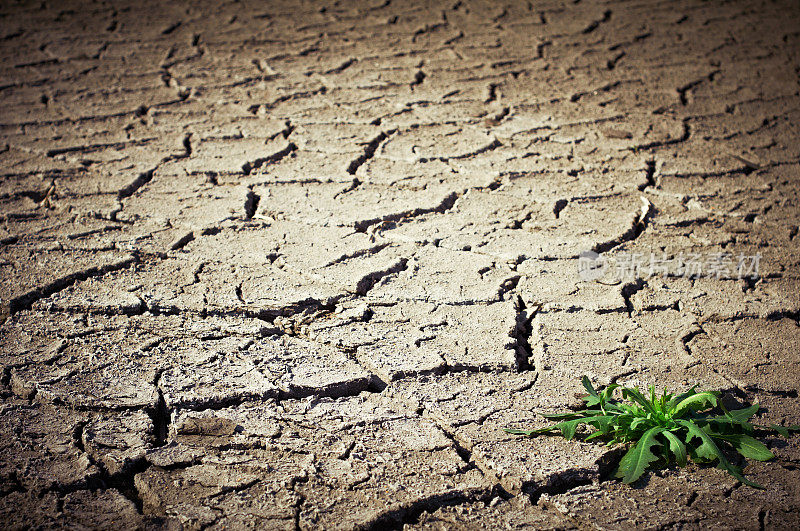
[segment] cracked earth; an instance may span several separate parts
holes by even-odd
[[[358,2],[4,2],[0,12],[0,106],[0,296],[4,308],[0,333],[0,519],[6,528],[460,528],[797,528],[800,523],[800,440],[767,439],[778,460],[747,465],[746,474],[768,488],[753,491],[713,467],[653,471],[631,488],[609,477],[620,451],[556,437],[516,438],[501,429],[543,426],[542,414],[574,405],[583,373],[595,382],[722,389],[730,402],[761,402],[764,423],[800,423],[800,238],[800,30],[798,2],[601,1],[445,2]],[[758,277],[646,275],[619,282],[583,281],[578,274],[578,255],[588,249],[619,257],[633,253],[762,255]]]

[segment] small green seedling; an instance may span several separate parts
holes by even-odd
[[[687,456],[699,463],[717,462],[717,466],[744,484],[758,488],[763,487],[743,477],[742,469],[727,460],[725,452],[734,449],[746,458],[764,461],[774,458],[772,452],[762,443],[752,436],[755,430],[771,430],[785,437],[791,432],[800,430],[800,426],[757,425],[749,421],[761,409],[758,404],[735,410],[727,410],[720,400],[718,392],[697,392],[694,387],[685,393],[674,395],[665,391],[659,396],[651,385],[648,398],[636,387],[632,388],[611,384],[599,393],[585,375],[581,381],[589,394],[581,398],[586,402],[585,409],[564,414],[544,415],[547,419],[561,421],[553,425],[535,430],[506,429],[506,433],[533,436],[558,430],[568,441],[573,438],[579,425],[590,425],[598,430],[585,437],[585,441],[597,439],[605,440],[608,446],[616,444],[632,444],[619,463],[616,476],[626,483],[633,483],[652,465],[674,462],[681,466],[687,465]],[[619,388],[622,400],[614,399],[614,393]],[[658,446],[662,449],[655,454],[652,450]]]

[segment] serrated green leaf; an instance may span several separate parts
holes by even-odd
[[[622,478],[623,483],[631,483],[639,479],[646,470],[650,464],[658,459],[652,452],[650,448],[661,444],[656,440],[656,436],[665,430],[661,427],[653,427],[644,433],[638,442],[628,450],[621,460],[615,477]]]
[[[787,439],[789,438],[789,428],[785,426],[781,426],[777,424],[771,424],[770,423],[769,428],[778,432],[778,435]]]
[[[692,439],[697,438],[701,439],[702,444],[694,450],[699,457],[712,460],[715,459],[718,461],[718,467],[726,471],[736,479],[743,483],[756,488],[764,488],[759,485],[751,481],[746,479],[739,468],[731,464],[713,440],[711,436],[695,423],[692,421],[684,419],[680,419],[676,421],[681,425],[687,428],[688,432],[686,442],[690,444]]]
[[[654,415],[657,413],[653,406],[641,393],[638,388],[623,388],[623,395],[634,400],[637,403],[643,407],[645,411],[650,413]]]
[[[795,432],[800,431],[800,425],[787,426],[773,425],[768,426],[785,438],[787,438],[790,436],[790,432]]]
[[[603,433],[608,433],[616,417],[612,415],[600,415],[591,418],[587,420],[587,423],[595,427]]]
[[[619,407],[619,405],[614,402],[606,401],[603,406],[603,411],[607,414],[612,414],[619,415],[625,411]]]
[[[665,430],[662,434],[668,441],[670,450],[675,459],[678,466],[682,467],[687,465],[687,453],[685,445],[677,436],[668,430]]]
[[[536,430],[517,430],[510,428],[503,428],[503,431],[512,435],[524,435],[527,437],[531,437],[534,435],[541,435],[555,430],[555,426],[549,426],[545,428],[540,428]]]
[[[554,430],[553,428],[549,427],[535,430],[529,430],[511,429],[505,428],[502,430],[509,434],[518,435],[524,435],[529,437],[533,435],[546,433]]]
[[[666,404],[666,410],[673,409],[675,405],[679,403],[686,398],[691,396],[697,394],[696,387],[697,386],[693,386],[692,388],[685,392],[674,396],[670,398]]]
[[[687,411],[696,411],[710,407],[716,406],[718,400],[716,395],[711,392],[700,392],[685,398],[676,404],[673,413],[673,417],[679,417]]]
[[[725,414],[717,416],[702,417],[704,422],[715,423],[721,425],[726,425],[733,429],[741,428],[749,433],[753,431],[753,426],[748,420],[757,413],[760,408],[758,404],[737,410],[729,411],[725,407],[720,401],[718,404]]]
[[[568,440],[571,440],[574,436],[578,426],[584,422],[584,419],[577,419],[573,420],[562,422],[555,425],[554,428],[560,430],[563,437]]]
[[[716,416],[703,416],[695,419],[698,423],[709,424],[713,425],[715,429],[723,431],[727,429],[730,430],[743,430],[747,432],[752,432],[753,427],[749,422],[740,423],[726,415],[720,415]]]
[[[584,387],[590,395],[594,397],[598,397],[598,395],[596,391],[588,377],[584,375],[581,380]]]
[[[570,440],[573,438],[579,425],[584,424],[595,425],[610,421],[612,417],[603,415],[596,415],[596,416],[581,418],[558,423],[552,427],[560,430],[565,439]]]
[[[582,398],[586,402],[588,407],[596,406],[602,403],[602,398],[598,394],[588,377],[584,375],[582,381],[583,387],[588,391],[588,395]]]
[[[584,411],[574,412],[570,413],[558,414],[542,414],[541,416],[549,420],[569,420],[579,418],[580,414],[595,413],[595,411],[590,411],[586,410]]]
[[[726,416],[728,416],[732,418],[734,422],[741,424],[749,424],[748,420],[758,413],[760,406],[757,402],[751,406],[736,410],[730,410],[726,412]]]
[[[671,393],[668,393],[664,390],[660,399],[659,400],[660,406],[660,410],[665,413],[668,411],[668,405],[673,396]]]
[[[606,436],[604,435],[608,435],[602,431],[596,431],[585,438],[584,441],[589,441],[596,438]]]
[[[785,438],[788,438],[790,435],[789,429],[783,426],[777,425],[770,425],[769,427]]]
[[[744,457],[761,461],[767,461],[775,457],[773,453],[761,442],[746,434],[728,434],[726,435],[714,435],[714,437],[727,441]]]
[[[614,384],[612,383],[605,388],[600,396],[604,400],[602,401],[608,402],[612,397],[614,390],[615,390],[620,387],[618,384]]]
[[[725,457],[708,434],[694,422],[689,420],[681,419],[676,422],[687,428],[688,432],[686,438],[686,443],[691,444],[692,439],[699,438],[702,443],[698,446],[694,447],[694,454],[703,459],[713,460]]]

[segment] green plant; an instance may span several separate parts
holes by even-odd
[[[561,421],[548,427],[532,430],[505,429],[507,433],[532,436],[558,430],[568,440],[572,439],[580,425],[590,425],[598,430],[585,437],[585,441],[597,439],[606,440],[609,446],[616,444],[632,444],[620,462],[615,475],[626,483],[633,483],[653,464],[669,464],[672,460],[680,466],[687,465],[687,456],[699,463],[717,462],[718,467],[726,471],[742,483],[758,488],[763,487],[743,477],[742,469],[728,461],[726,454],[733,448],[746,458],[764,461],[774,458],[772,452],[762,443],[753,437],[755,430],[771,430],[785,437],[792,431],[800,431],[800,426],[763,426],[754,424],[749,421],[761,409],[758,404],[735,410],[727,410],[719,399],[719,392],[697,392],[694,387],[685,393],[674,395],[665,391],[659,396],[651,385],[648,398],[638,389],[611,384],[601,392],[597,392],[585,375],[581,381],[589,394],[581,398],[586,402],[585,409],[558,415],[543,415],[547,419]],[[622,400],[614,399],[614,392],[620,389]],[[654,454],[653,449],[661,446],[661,451]]]

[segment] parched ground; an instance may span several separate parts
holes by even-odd
[[[541,414],[574,405],[583,373],[595,382],[722,389],[730,402],[761,402],[767,409],[762,422],[799,423],[800,351],[800,4],[796,2],[605,1],[448,2],[3,2],[0,12],[0,295],[4,309],[0,333],[0,519],[3,528],[385,528],[797,528],[800,524],[800,438],[767,440],[778,460],[747,465],[746,474],[767,489],[746,488],[718,469],[693,466],[650,473],[631,488],[609,477],[620,451],[556,437],[516,438],[501,428],[543,426]],[[583,251],[603,252],[609,269],[597,280],[578,273]],[[758,273],[737,270],[740,258],[759,255]],[[695,269],[655,270],[661,260]],[[613,267],[641,260],[616,279]]]

